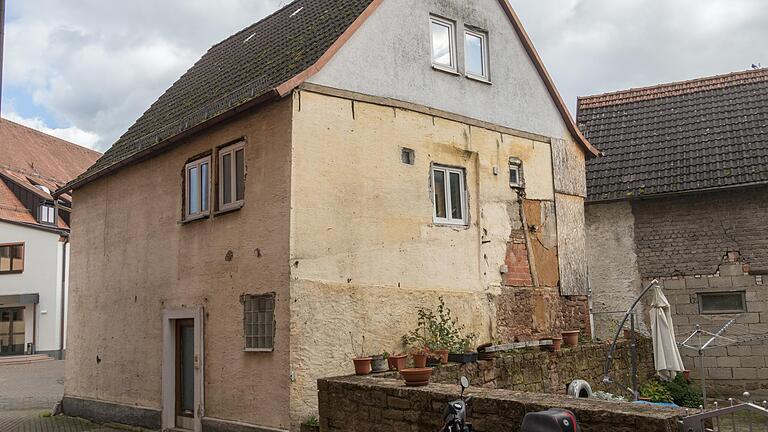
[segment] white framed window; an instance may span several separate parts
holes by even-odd
[[[466,225],[467,221],[467,212],[465,182],[465,170],[458,168],[453,168],[437,165],[433,165],[431,169],[431,178],[433,197],[433,219],[435,223],[443,224]]]
[[[210,212],[209,196],[210,192],[210,164],[211,158],[208,156],[189,163],[185,166],[185,218],[186,220],[207,216]]]
[[[220,149],[218,156],[219,163],[218,170],[218,199],[219,211],[222,211],[239,207],[244,201],[245,164],[244,155],[244,142],[240,142]]]
[[[742,313],[746,312],[745,291],[739,291],[737,292],[698,293],[699,307],[700,314],[727,314]]]
[[[522,161],[516,158],[510,158],[509,163],[509,171],[510,175],[509,179],[510,183],[510,187],[515,188],[524,188],[524,183]]]
[[[434,67],[446,70],[453,72],[457,72],[456,47],[455,22],[432,16],[430,19],[431,43],[432,51],[432,63]]]
[[[473,30],[465,29],[465,69],[467,77],[479,79],[485,81],[489,81],[489,63],[487,35],[485,33]]]
[[[46,204],[39,205],[39,211],[38,219],[41,223],[52,224],[56,224],[56,210],[54,206]]]
[[[275,314],[275,293],[264,295],[246,295],[242,296],[241,301],[244,306],[244,325],[245,351],[262,352],[270,352],[274,350]]]

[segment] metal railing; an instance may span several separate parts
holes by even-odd
[[[768,402],[763,401],[761,406],[748,402],[735,404],[735,400],[731,398],[727,407],[719,408],[718,402],[714,402],[714,409],[702,412],[685,417],[680,422],[680,432],[718,432],[722,431],[745,432],[768,432]],[[749,400],[749,394],[745,392],[745,397]]]

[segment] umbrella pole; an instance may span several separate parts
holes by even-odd
[[[706,371],[704,363],[704,351],[701,338],[702,332],[700,324],[696,324],[696,330],[698,334],[699,342],[699,347],[702,347],[699,349],[700,365],[701,384],[702,390],[702,404],[703,408],[707,408],[707,400],[706,377]]]
[[[632,389],[634,401],[638,401],[639,398],[638,389],[637,362],[638,362],[637,355],[637,347],[635,329],[635,316],[634,311],[630,316],[631,345],[631,357]]]

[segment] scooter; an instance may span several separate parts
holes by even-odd
[[[573,413],[569,410],[557,409],[551,409],[546,411],[529,413],[525,415],[522,425],[522,432],[580,432],[580,428]],[[469,387],[469,381],[466,377],[462,376],[459,381],[461,388],[460,400],[449,402],[443,416],[444,423],[440,432],[472,432],[472,428],[471,424],[466,422],[468,407],[474,398],[470,396],[465,399],[463,395],[465,390]]]
[[[468,405],[472,402],[473,398],[471,395],[465,399],[463,395],[465,390],[470,386],[469,381],[466,377],[462,376],[459,381],[461,389],[460,399],[448,403],[443,416],[444,425],[440,432],[472,432],[472,425],[466,422],[467,412]]]

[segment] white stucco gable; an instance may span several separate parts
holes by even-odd
[[[511,22],[498,0],[384,0],[378,8],[319,72],[306,81],[311,83],[376,96],[386,97],[418,104],[474,118],[507,127],[551,137],[573,140],[562,115]],[[431,14],[456,22],[456,43],[459,74],[452,74],[432,68],[430,22]],[[470,79],[464,75],[464,28],[477,28],[488,33],[490,84]]]

